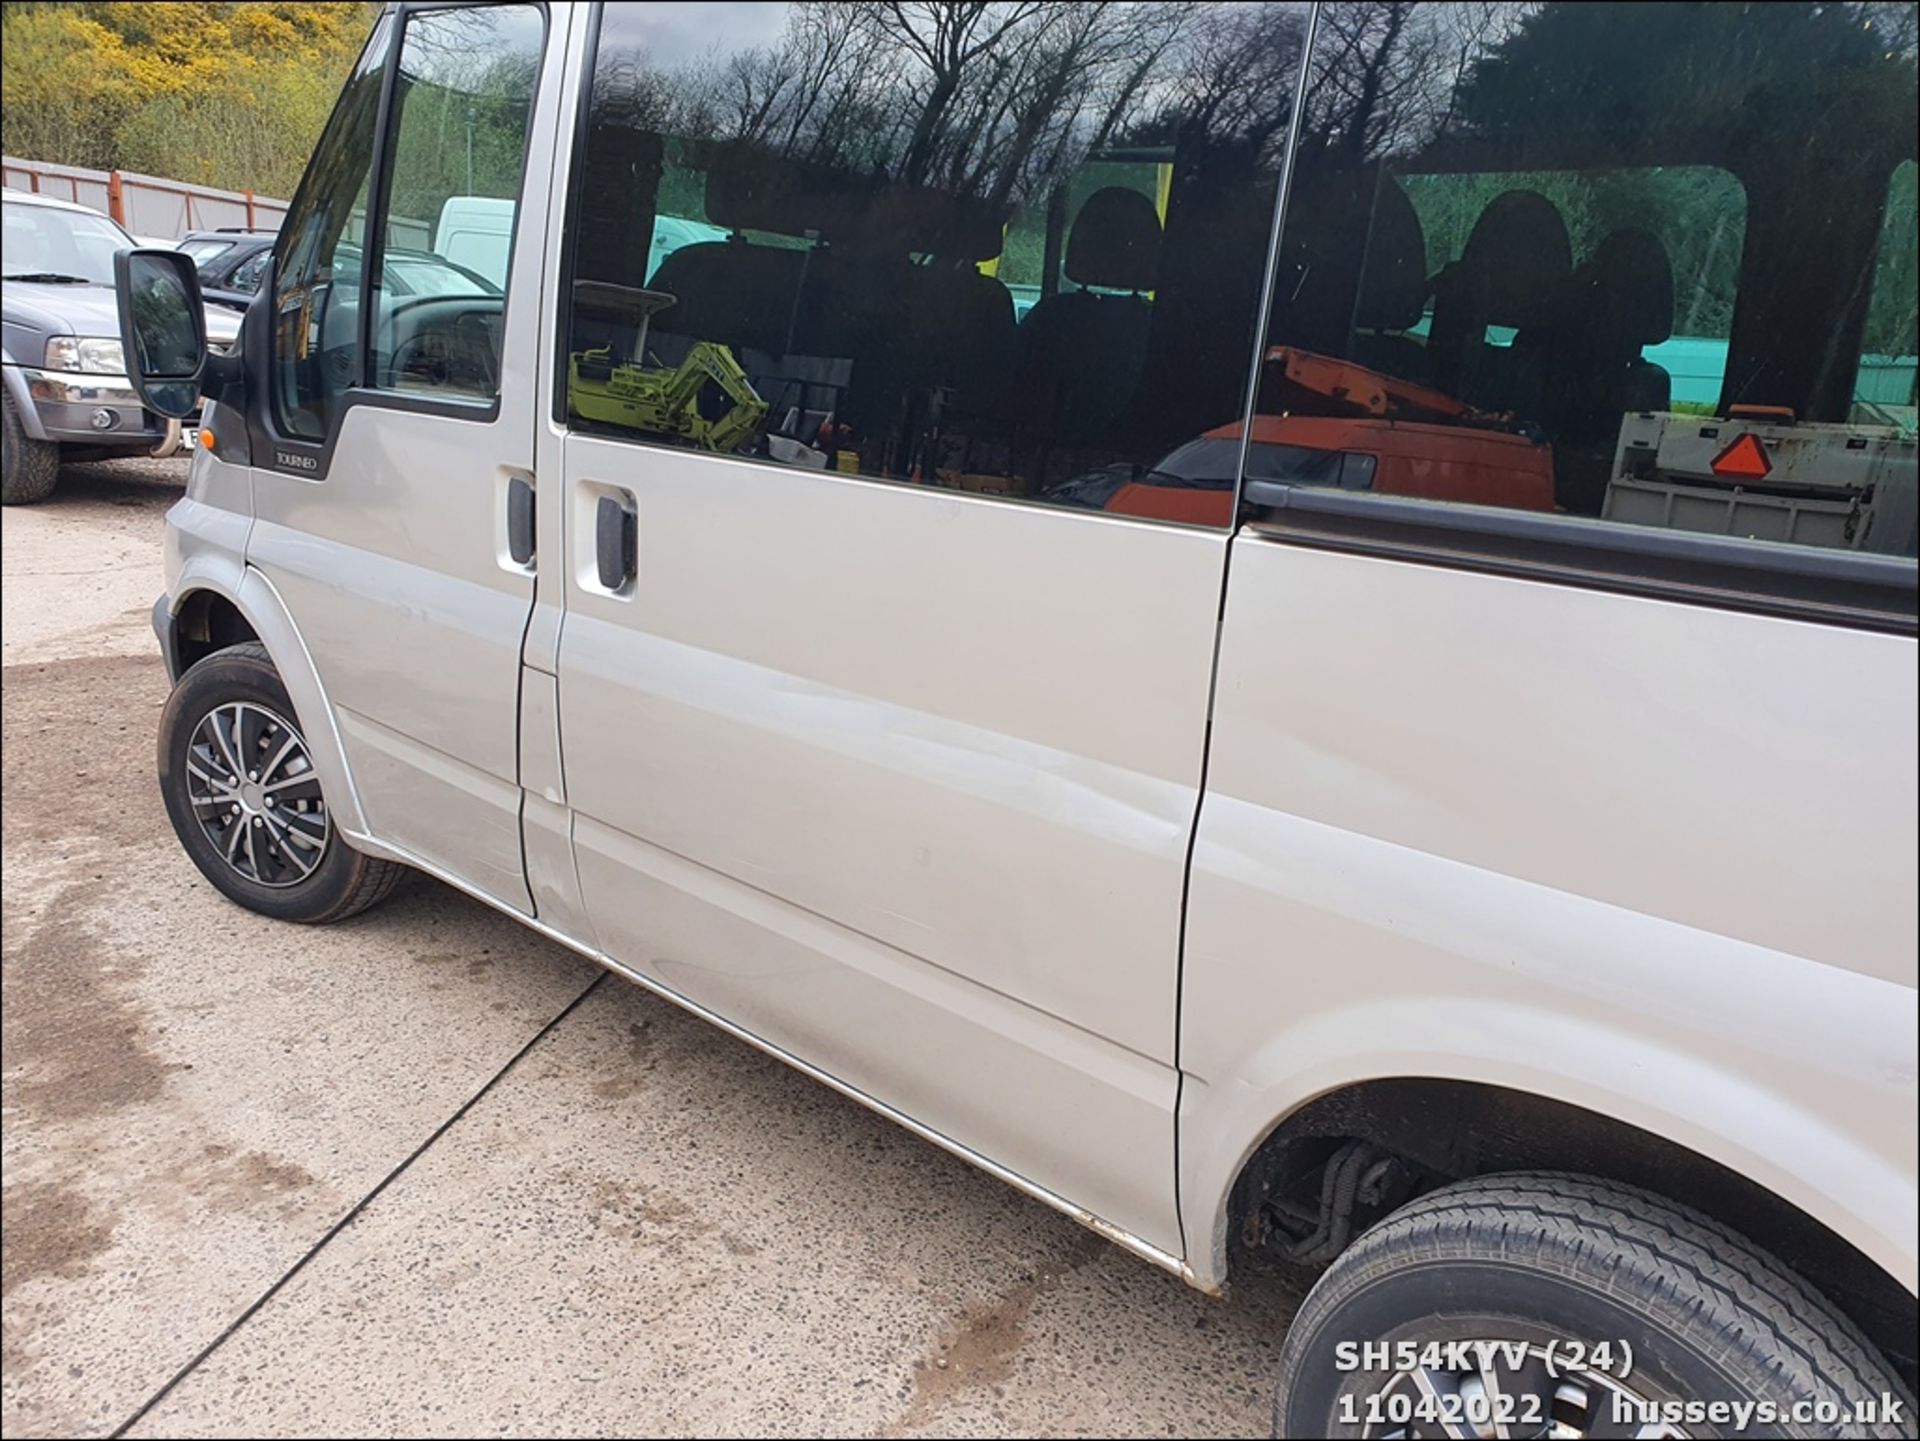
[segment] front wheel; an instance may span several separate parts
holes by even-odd
[[[44,499],[52,493],[57,483],[60,454],[57,444],[30,439],[27,434],[10,395],[0,396],[0,502],[8,505],[33,503]]]
[[[1706,1216],[1637,1188],[1565,1173],[1523,1173],[1479,1178],[1440,1189],[1406,1206],[1357,1240],[1318,1281],[1283,1343],[1274,1422],[1275,1436],[1395,1438],[1459,1436],[1911,1436],[1914,1403],[1888,1365],[1850,1322],[1773,1257]]]
[[[407,868],[354,850],[337,831],[288,695],[262,646],[248,642],[218,652],[193,665],[175,687],[162,713],[158,751],[159,782],[170,820],[189,856],[214,887],[243,907],[280,919],[319,924],[344,919],[385,899]]]

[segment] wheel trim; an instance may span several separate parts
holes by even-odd
[[[250,882],[276,889],[297,885],[315,872],[332,841],[330,819],[309,752],[296,727],[270,708],[248,700],[216,706],[202,717],[188,740],[185,787],[195,822],[226,866]]]
[[[1444,1398],[1460,1396],[1471,1417],[1487,1419],[1477,1425],[1471,1420],[1450,1426],[1431,1422],[1393,1423],[1368,1429],[1369,1441],[1424,1441],[1428,1438],[1535,1438],[1638,1437],[1661,1441],[1686,1441],[1687,1432],[1665,1423],[1620,1422],[1613,1419],[1616,1395],[1638,1408],[1654,1401],[1616,1376],[1590,1369],[1550,1370],[1548,1348],[1536,1343],[1513,1340],[1477,1340],[1457,1344],[1476,1349],[1481,1364],[1462,1372],[1424,1367],[1397,1374],[1382,1390],[1383,1397],[1405,1392],[1417,1405],[1431,1406]],[[1535,1397],[1543,1422],[1533,1427],[1495,1422],[1506,1406]],[[1524,1350],[1525,1360],[1514,1366],[1511,1358]]]

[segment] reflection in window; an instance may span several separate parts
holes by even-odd
[[[532,5],[504,5],[423,12],[408,19],[397,75],[375,300],[370,384],[417,393],[487,398],[497,395],[503,301],[543,34],[542,16]]]
[[[1523,269],[1516,273],[1526,282],[1560,288],[1547,302],[1565,310],[1553,319],[1561,328],[1614,329],[1620,365],[1645,365],[1643,388],[1659,391],[1658,371],[1666,375],[1667,409],[1711,416],[1720,403],[1746,220],[1745,194],[1734,175],[1714,167],[1652,167],[1638,170],[1396,175],[1395,180],[1411,201],[1424,250],[1424,275],[1435,276],[1462,262],[1478,222],[1494,201],[1509,191],[1531,192],[1547,200],[1567,233],[1568,269],[1539,275]],[[1518,327],[1489,324],[1482,340],[1490,347],[1511,349]],[[1434,296],[1427,296],[1418,322],[1406,332],[1424,340],[1431,331]],[[1503,302],[1524,309],[1526,296]],[[1559,253],[1557,233],[1547,240]]]
[[[1895,555],[1915,554],[1917,494],[1911,394],[1914,307],[1912,188],[1916,85],[1913,43],[1877,24],[1877,6],[1783,2],[1765,6],[1355,4],[1329,7],[1314,57],[1257,410],[1268,441],[1373,457],[1372,493],[1601,517],[1624,522]],[[1890,408],[1858,404],[1855,380],[1888,391]]]
[[[1854,421],[1898,426],[1911,436],[1916,430],[1916,374],[1920,367],[1920,342],[1916,338],[1916,294],[1920,292],[1920,216],[1916,209],[1916,179],[1920,169],[1911,158],[1897,166],[1890,181],[1877,251],[1865,333],[1853,397]]]
[[[227,283],[229,289],[251,295],[258,290],[271,256],[271,249],[262,249],[257,254],[235,267]]]
[[[384,70],[395,26],[389,15],[377,24],[323,134],[276,242],[273,307],[274,416],[282,432],[310,442],[325,439],[343,393],[358,380],[358,264],[349,276],[336,269],[345,239],[357,236],[364,220]]]
[[[1277,173],[1305,15],[1294,5],[763,6],[757,35],[687,7],[609,6],[604,14],[572,221],[572,318],[562,404],[575,424],[782,464],[1127,513],[1115,496],[1169,453],[1242,414]],[[1231,506],[1231,475],[1195,509],[1158,518],[1225,525]],[[708,55],[712,35],[740,36],[738,48]]]
[[[176,248],[193,260],[204,277],[210,261],[232,249],[234,242],[222,240],[187,240],[181,242]]]

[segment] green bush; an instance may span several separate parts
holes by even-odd
[[[360,3],[191,3],[9,3],[0,8],[0,88],[4,89],[5,149],[23,158],[104,169],[121,168],[207,185],[289,197],[379,7]]]

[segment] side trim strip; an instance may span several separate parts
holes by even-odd
[[[1907,559],[1597,521],[1592,519],[1329,490],[1268,481],[1247,481],[1242,502],[1254,512],[1246,532],[1272,541],[1511,576],[1905,635],[1920,632],[1920,569]]]
[[[628,967],[593,946],[504,903],[410,852],[359,832],[344,831],[357,849],[411,866],[512,917],[538,933],[561,944],[850,1099],[1070,1218],[1144,1260],[1176,1275],[1197,1289],[1217,1294],[1219,1286],[1204,1286],[1188,1263],[846,1083],[656,981]]]

